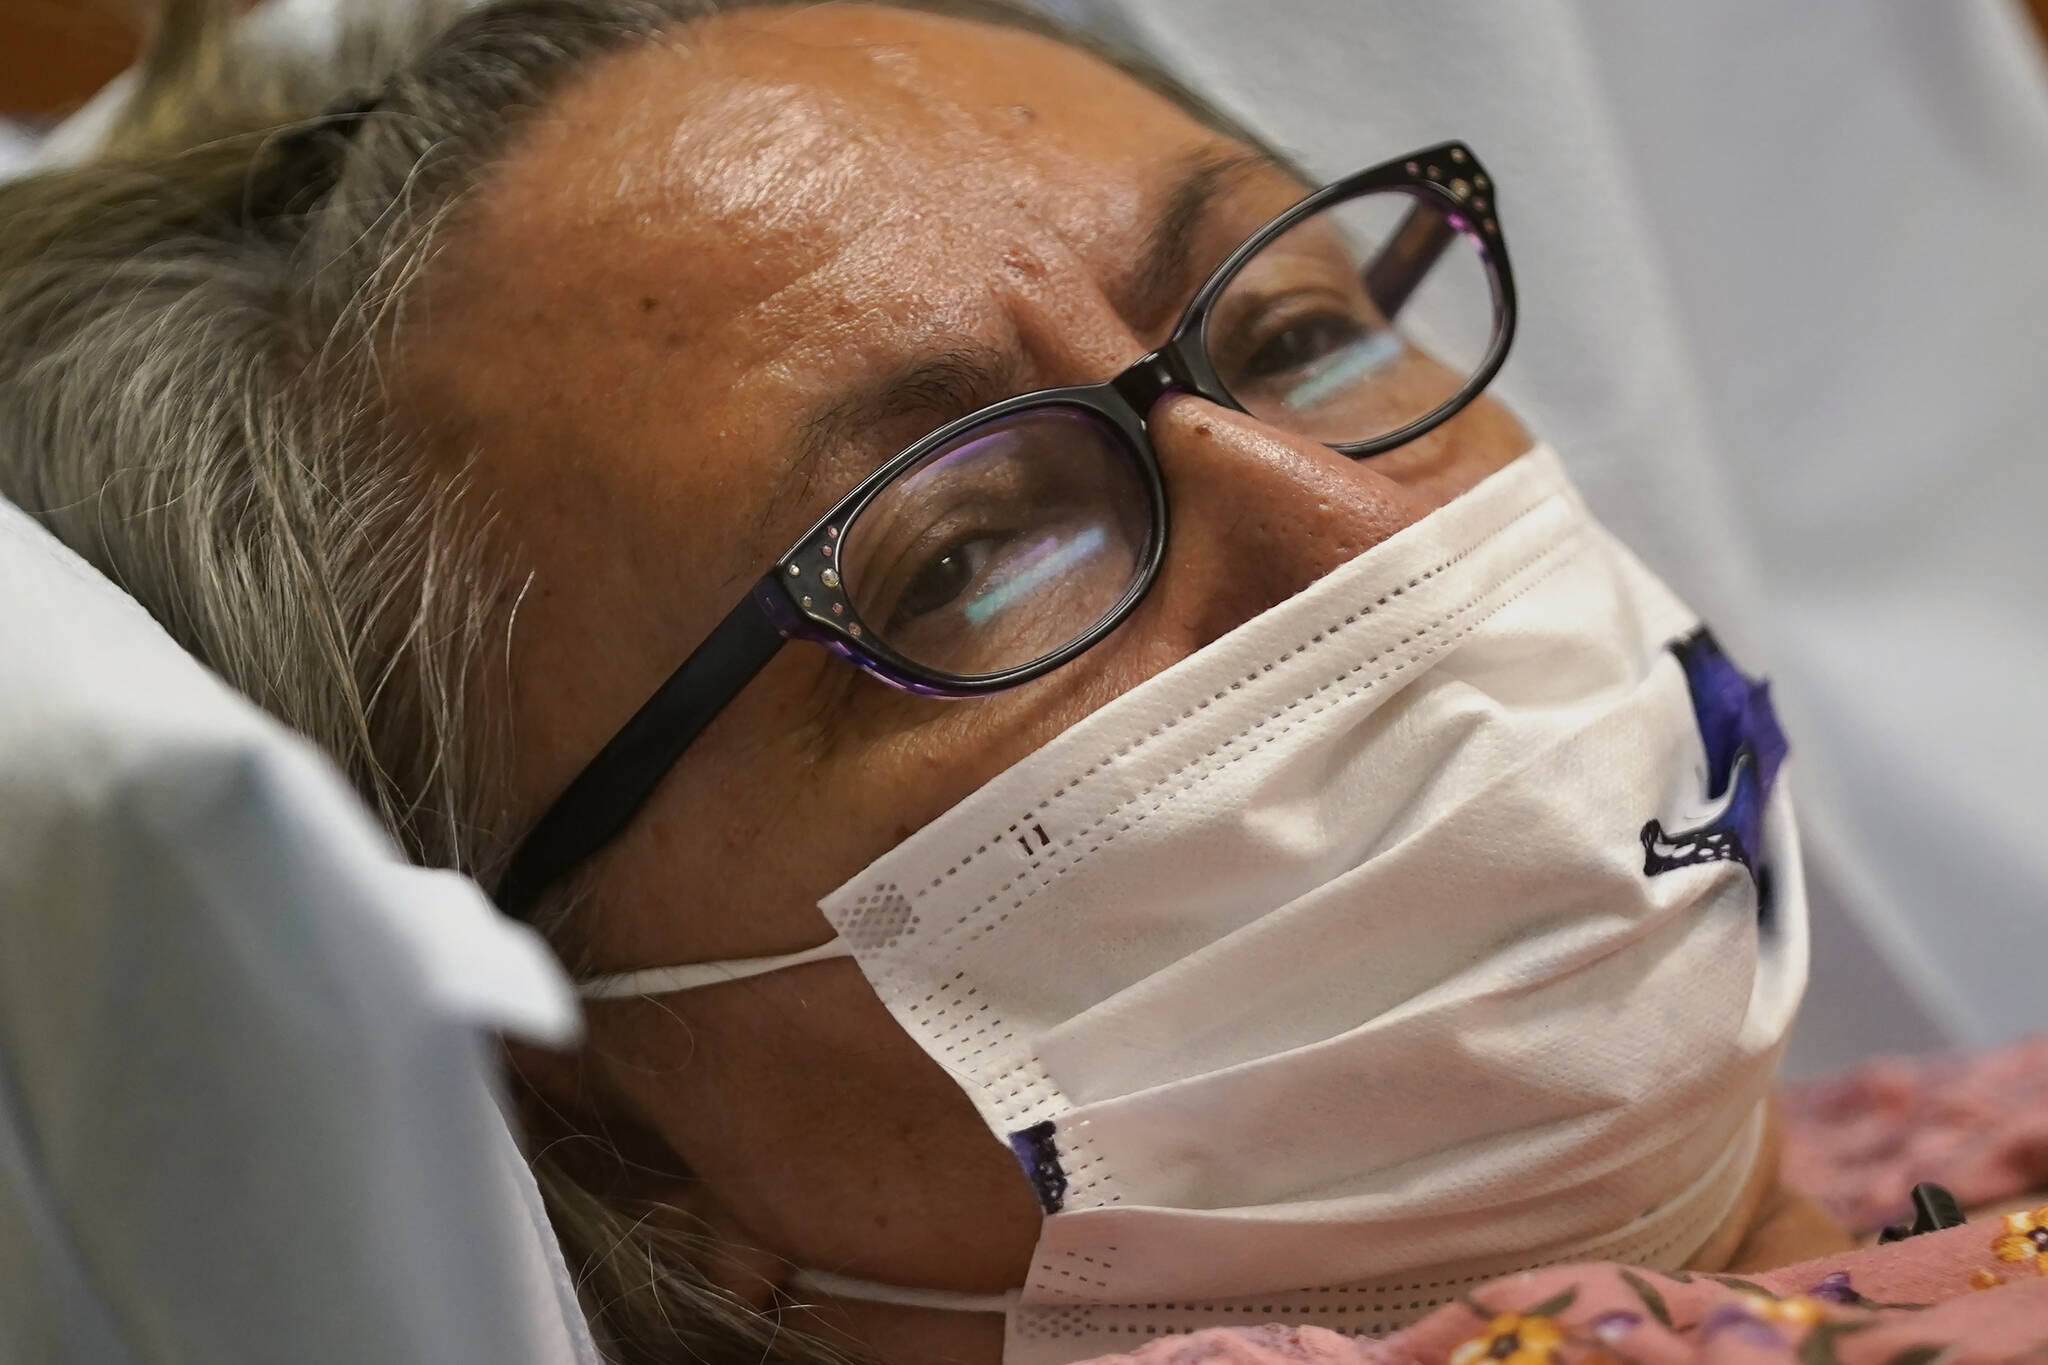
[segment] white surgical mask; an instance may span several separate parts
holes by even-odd
[[[839,938],[802,955],[627,974],[587,984],[586,995],[654,994],[849,953],[898,1021],[961,1086],[1024,1169],[1048,1214],[1022,1291],[985,1298],[806,1274],[811,1290],[880,1301],[1007,1313],[1008,1365],[1055,1365],[1201,1327],[1277,1320],[1376,1335],[1406,1324],[1486,1278],[1543,1264],[1597,1259],[1676,1268],[1730,1215],[1758,1157],[1766,1088],[1806,979],[1805,887],[1768,696],[1730,666],[1688,610],[1592,520],[1552,451],[1539,447],[1450,504],[1078,723],[895,849],[821,903]]]

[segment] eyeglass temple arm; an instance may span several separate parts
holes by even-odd
[[[541,892],[618,836],[693,741],[777,653],[786,641],[773,609],[778,585],[766,578],[728,614],[561,793],[520,844],[497,888],[496,903],[513,918],[526,919]]]
[[[1419,204],[1409,210],[1399,227],[1361,273],[1366,292],[1386,320],[1393,320],[1457,236],[1459,230],[1446,219],[1440,210]]]

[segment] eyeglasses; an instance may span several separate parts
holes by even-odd
[[[982,408],[923,437],[854,488],[792,546],[558,797],[516,850],[496,895],[506,912],[524,917],[545,889],[618,835],[693,741],[790,639],[815,642],[894,687],[937,697],[972,698],[1019,686],[1065,665],[1110,633],[1142,600],[1158,574],[1169,532],[1163,475],[1148,433],[1148,414],[1164,394],[1190,392],[1358,458],[1389,450],[1432,430],[1471,403],[1501,367],[1515,329],[1515,292],[1488,176],[1467,146],[1452,141],[1357,173],[1313,193],[1248,238],[1199,288],[1166,343],[1105,383],[1029,392]]]

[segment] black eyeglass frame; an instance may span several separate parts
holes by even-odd
[[[1356,172],[1311,193],[1246,239],[1199,287],[1165,342],[1104,383],[1039,390],[1002,400],[939,427],[887,461],[836,503],[770,569],[556,798],[515,851],[495,895],[502,910],[524,919],[545,889],[618,836],[693,741],[790,640],[821,644],[890,686],[924,695],[964,699],[999,692],[1042,677],[1080,656],[1119,626],[1151,589],[1163,560],[1169,527],[1165,483],[1149,434],[1149,413],[1161,397],[1184,391],[1242,412],[1210,362],[1205,335],[1214,305],[1245,264],[1284,233],[1335,203],[1381,190],[1404,190],[1431,197],[1451,225],[1475,238],[1493,291],[1496,324],[1487,355],[1456,395],[1403,427],[1365,441],[1329,447],[1358,459],[1414,440],[1458,414],[1490,383],[1506,358],[1516,326],[1516,298],[1507,251],[1497,223],[1491,179],[1467,145],[1453,140]],[[873,637],[839,581],[835,556],[840,534],[887,487],[928,455],[983,425],[1025,410],[1077,406],[1112,425],[1131,448],[1151,505],[1152,534],[1131,587],[1095,625],[1058,650],[1009,670],[969,678],[938,672],[904,658]]]

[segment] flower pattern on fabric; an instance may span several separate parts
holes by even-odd
[[[2029,1212],[2008,1214],[2005,1219],[2006,1232],[1992,1242],[1993,1253],[2002,1261],[2032,1266],[2039,1274],[2048,1275],[2048,1205]]]
[[[1750,1310],[1763,1320],[1801,1335],[1825,1319],[1826,1315],[1820,1303],[1807,1295],[1797,1295],[1782,1299],[1761,1295],[1744,1295],[1744,1299]]]
[[[1560,1365],[1566,1334],[1553,1319],[1541,1315],[1506,1312],[1493,1317],[1482,1335],[1465,1342],[1451,1353],[1449,1365],[1477,1365],[1481,1362],[1503,1362],[1507,1365]]]
[[[1701,1324],[1699,1335],[1703,1342],[1732,1329],[1757,1344],[1768,1346],[1800,1344],[1810,1330],[1825,1319],[1826,1315],[1818,1301],[1806,1295],[1777,1298],[1763,1293],[1742,1291],[1731,1301],[1716,1306]]]
[[[1854,1290],[1849,1273],[1845,1271],[1836,1271],[1829,1274],[1806,1291],[1807,1297],[1818,1301],[1837,1304],[1862,1306],[1868,1304],[1864,1297]]]
[[[1642,1315],[1628,1310],[1616,1309],[1599,1314],[1589,1324],[1594,1335],[1604,1343],[1618,1342],[1644,1322]]]
[[[1384,1338],[1348,1337],[1311,1326],[1223,1329],[1155,1341],[1132,1355],[1105,1357],[1095,1365],[1566,1365],[1938,1365],[1950,1361],[2048,1360],[2048,1275],[2025,1274],[1986,1290],[1981,1275],[1994,1265],[1993,1237],[2026,1236],[1989,1220],[1747,1278],[1681,1270],[1659,1272],[1610,1264],[1553,1267],[1507,1277],[1460,1296],[1411,1327]]]

